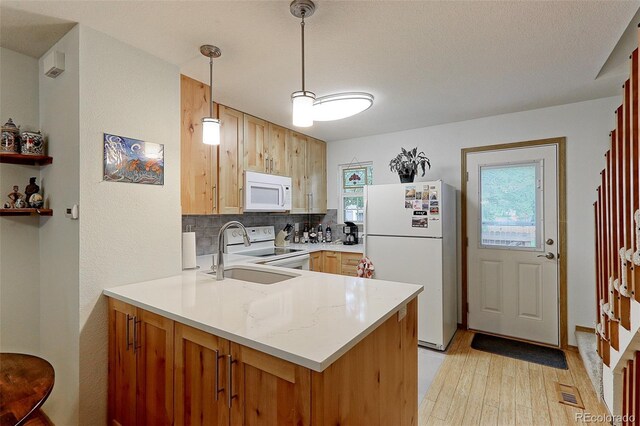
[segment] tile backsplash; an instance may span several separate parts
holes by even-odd
[[[337,224],[337,209],[329,209],[326,214],[299,214],[277,213],[245,213],[241,215],[211,215],[207,216],[199,215],[182,215],[182,230],[185,231],[189,225],[196,234],[196,254],[199,255],[211,254],[217,251],[217,239],[219,231],[222,225],[229,221],[236,220],[247,226],[260,226],[273,225],[277,231],[283,229],[288,222],[293,225],[298,222],[301,233],[305,223],[315,227],[321,222],[325,230],[327,226],[331,227],[334,240],[343,238],[342,229],[342,224]]]

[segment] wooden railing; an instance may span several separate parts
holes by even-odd
[[[616,127],[610,134],[610,148],[605,155],[605,168],[601,173],[601,183],[597,190],[597,199],[594,205],[596,242],[595,246],[596,260],[595,270],[596,276],[596,307],[599,321],[596,328],[598,340],[598,353],[606,365],[610,366],[610,349],[620,350],[619,336],[620,326],[627,330],[631,330],[631,300],[640,301],[640,252],[638,239],[640,239],[639,223],[640,217],[639,207],[640,178],[638,132],[638,118],[640,113],[638,103],[638,49],[630,57],[631,69],[630,78],[623,86],[623,103],[616,111]]]

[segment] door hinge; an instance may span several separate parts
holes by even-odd
[[[469,173],[467,170],[466,175],[466,180],[468,183],[469,179]]]

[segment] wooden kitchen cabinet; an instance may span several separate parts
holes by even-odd
[[[311,416],[311,374],[310,370],[292,363],[232,342],[231,347],[231,369],[233,379],[231,389],[234,396],[231,402],[231,425],[276,425],[280,426],[309,425]]]
[[[288,174],[292,179],[292,202],[291,213],[307,213],[308,207],[308,198],[306,173],[307,143],[307,137],[299,133],[291,131],[286,143],[287,147],[286,150],[288,158]]]
[[[392,424],[417,425],[417,298],[413,300],[321,372],[315,371],[135,307],[109,297],[109,425],[303,425],[354,424],[387,425]]]
[[[176,322],[175,329],[175,425],[179,426],[184,425],[228,425],[230,417],[228,402],[228,383],[226,366],[229,353],[229,341],[185,325]]]
[[[312,138],[308,138],[307,142],[306,173],[307,180],[306,187],[306,191],[309,195],[308,202],[308,213],[326,213],[327,209],[327,186],[326,163],[326,146],[325,142]]]
[[[272,123],[269,123],[269,149],[268,156],[270,173],[283,176],[287,176],[288,169],[287,161],[286,140],[290,131],[284,127],[278,126]]]
[[[173,421],[173,321],[113,299],[109,299],[109,389],[108,412],[109,424],[126,426],[142,424],[171,425]]]
[[[343,252],[341,255],[341,275],[352,276],[357,276],[357,266],[362,258],[362,253],[356,253]]]
[[[228,107],[220,105],[218,111],[221,127],[221,141],[218,154],[218,214],[238,214],[242,213],[243,203],[243,151],[244,114]]]
[[[341,253],[336,251],[323,251],[323,263],[322,272],[336,274],[341,274]]]
[[[204,215],[217,213],[217,147],[202,144],[202,128],[201,119],[209,115],[209,104],[210,100],[208,86],[191,78],[181,75],[181,200],[182,214]]]
[[[269,138],[269,122],[252,116],[248,114],[244,114],[244,170],[265,173],[269,173],[269,147],[270,143]]]
[[[310,253],[310,264],[309,269],[312,271],[319,272],[323,272],[322,264],[323,258],[322,251],[316,251],[318,252],[314,252]]]

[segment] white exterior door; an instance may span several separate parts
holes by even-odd
[[[469,328],[481,331],[559,346],[558,213],[558,173],[556,144],[530,147],[472,153],[467,153],[467,226],[468,248],[467,252]]]

